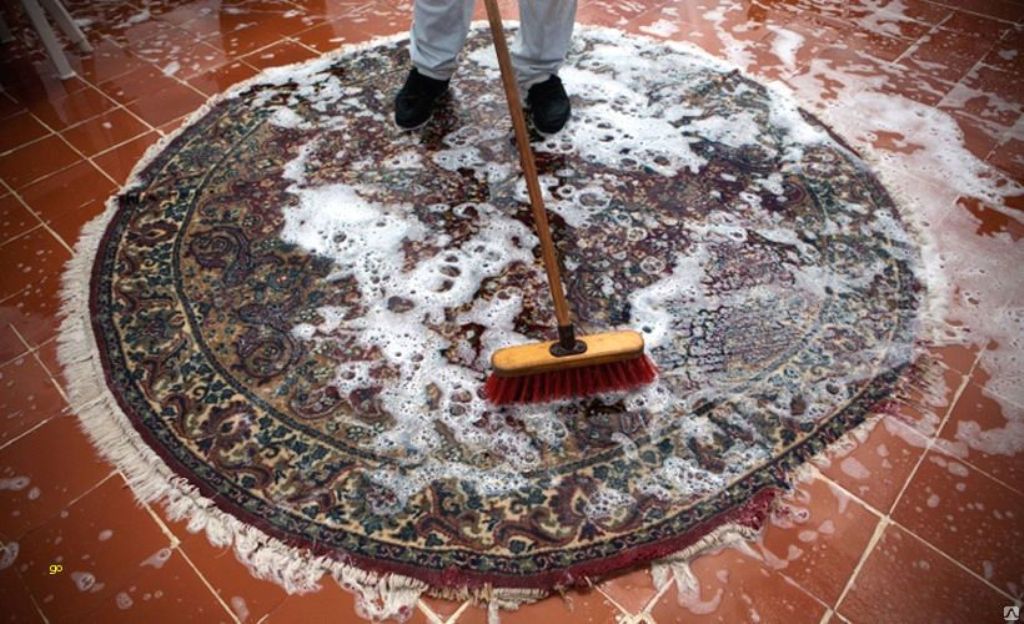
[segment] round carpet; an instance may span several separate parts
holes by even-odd
[[[757,527],[786,476],[892,394],[912,359],[920,298],[916,247],[893,200],[857,154],[784,95],[691,50],[597,29],[579,29],[563,78],[573,98],[574,118],[562,133],[533,143],[573,306],[583,331],[627,327],[642,331],[661,374],[657,383],[639,392],[529,407],[493,408],[480,395],[493,349],[552,336],[552,317],[496,64],[486,31],[471,33],[459,72],[438,114],[421,132],[401,133],[391,123],[391,99],[406,75],[407,41],[389,40],[285,70],[274,70],[215,102],[150,156],[83,243],[89,265],[68,278],[69,315],[62,355],[79,392],[89,384],[82,361],[91,358],[117,408],[85,416],[87,429],[143,490],[204,500],[190,514],[226,514],[274,542],[359,569],[404,575],[438,588],[494,586],[548,590],[711,541],[721,527]]]

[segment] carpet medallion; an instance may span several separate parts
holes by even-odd
[[[212,104],[148,159],[94,230],[87,283],[91,354],[74,353],[66,335],[64,361],[94,357],[119,414],[95,416],[87,425],[100,445],[143,445],[191,495],[285,545],[365,570],[401,574],[437,587],[495,586],[549,590],[687,548],[724,525],[757,527],[787,476],[893,394],[912,359],[921,296],[916,245],[892,198],[856,153],[782,94],[694,51],[599,29],[579,29],[563,78],[574,101],[574,119],[562,133],[533,143],[572,302],[582,330],[627,327],[642,331],[662,376],[645,391],[533,407],[491,408],[480,395],[490,353],[500,346],[551,337],[551,314],[495,61],[486,31],[472,32],[451,92],[427,128],[403,134],[392,126],[390,100],[406,75],[407,41],[389,40],[285,70],[274,70]]]

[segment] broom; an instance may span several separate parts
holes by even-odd
[[[485,0],[486,8],[527,188],[558,325],[558,340],[501,348],[492,355],[492,372],[485,384],[485,397],[494,404],[535,403],[630,389],[654,381],[658,370],[645,354],[643,337],[637,332],[629,330],[598,333],[576,337],[560,276],[559,265],[551,235],[525,122],[496,0]]]

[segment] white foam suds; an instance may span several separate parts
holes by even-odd
[[[772,25],[766,27],[775,34],[772,43],[772,52],[782,61],[786,68],[792,70],[796,70],[796,54],[803,45],[805,41],[804,37],[790,30]]]
[[[700,580],[693,573],[691,568],[685,564],[674,566],[674,576],[676,583],[678,605],[695,615],[706,615],[714,612],[719,608],[725,590],[721,587],[716,589],[714,595],[707,599],[703,599]]]
[[[250,612],[245,599],[239,596],[232,596],[230,600],[230,605],[234,613],[240,622],[244,623],[249,619]]]
[[[115,597],[115,603],[119,610],[127,610],[133,606],[133,600],[129,594],[123,591],[118,593]]]
[[[98,582],[96,578],[91,572],[73,571],[69,574],[79,592],[84,592],[94,593],[102,590],[105,584]]]
[[[31,480],[26,476],[16,476],[18,477],[6,478],[0,478],[0,491],[6,490],[13,491],[20,491],[28,487]]]
[[[861,462],[856,459],[851,457],[847,457],[842,460],[840,464],[840,468],[842,472],[855,479],[862,480],[869,478],[871,473]]]
[[[146,566],[158,569],[162,568],[172,556],[172,552],[170,548],[162,548],[140,563],[140,566]]]
[[[0,548],[0,570],[6,569],[13,565],[19,555],[20,547],[18,542],[12,541],[3,544]]]

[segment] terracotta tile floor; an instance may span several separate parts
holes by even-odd
[[[410,20],[410,0],[269,0],[233,2],[233,11],[218,11],[218,0],[72,1],[68,5],[96,48],[91,56],[68,52],[79,77],[61,82],[12,2],[2,8],[16,41],[0,45],[0,434],[0,618],[9,622],[63,621],[230,622],[357,622],[353,598],[329,581],[319,593],[290,596],[274,585],[252,578],[233,556],[134,502],[121,475],[94,454],[66,402],[54,344],[59,276],[83,224],[100,212],[105,198],[122,183],[143,151],[207,98],[264,68],[312,57],[335,47],[405,30]],[[505,622],[995,622],[1024,592],[1024,457],[1013,444],[999,444],[999,435],[1024,421],[1020,383],[991,388],[999,352],[981,324],[960,341],[932,351],[940,365],[923,376],[920,400],[902,405],[814,463],[818,469],[796,488],[756,543],[719,550],[693,561],[690,575],[670,576],[658,587],[646,569],[623,574],[590,590],[552,598],[502,617]],[[841,108],[851,94],[899,95],[957,124],[960,146],[980,168],[963,174],[1024,182],[1024,1],[1020,0],[650,0],[580,0],[579,21],[691,42],[764,78],[787,82],[803,102],[860,145],[922,164],[910,175],[911,191],[935,204],[926,226],[962,240],[983,239],[1020,252],[1024,198],[963,197],[937,165],[941,150],[909,141],[902,128],[875,126],[870,112]],[[412,619],[417,622],[485,622],[488,614],[478,607],[424,598]],[[989,312],[1019,315],[1024,302],[1024,278],[1000,292],[979,295],[957,282],[959,299],[989,297]],[[779,33],[796,33],[800,46],[788,54]],[[1020,271],[1019,255],[1005,258],[1004,271]],[[965,443],[965,431],[990,443]],[[50,563],[64,565],[62,574],[49,575]]]

